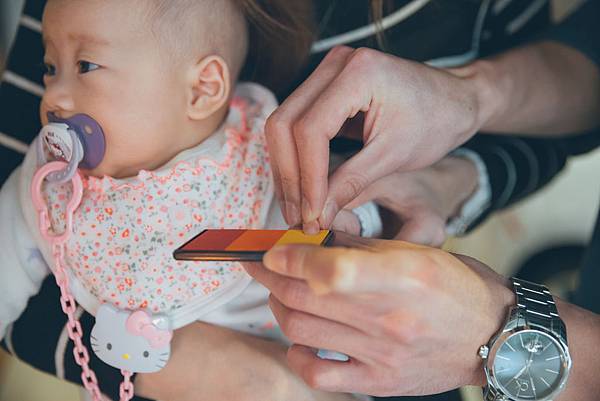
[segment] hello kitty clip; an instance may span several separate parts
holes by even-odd
[[[161,316],[152,316],[143,310],[139,310],[131,312],[118,310],[107,304],[103,304],[97,311],[95,324],[92,330],[91,337],[92,349],[103,362],[122,370],[139,373],[149,373],[158,371],[166,365],[170,356],[170,342],[172,338],[172,331],[168,329],[168,322],[166,318]]]

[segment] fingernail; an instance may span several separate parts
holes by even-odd
[[[297,204],[287,201],[285,203],[285,208],[286,222],[291,226],[295,226],[301,223],[301,218]]]
[[[318,222],[315,220],[309,222],[303,223],[303,231],[308,235],[313,235],[318,234],[320,230],[320,226]]]
[[[338,208],[335,202],[333,201],[327,201],[325,205],[324,209],[319,218],[319,223],[320,221],[321,225],[325,227],[331,225],[331,224],[335,218],[338,212]]]
[[[317,220],[319,216],[318,217],[318,212],[315,212],[312,207],[310,203],[307,199],[303,197],[302,204],[302,221],[309,221],[311,222]]]

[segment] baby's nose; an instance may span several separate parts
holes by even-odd
[[[74,100],[70,86],[66,80],[56,77],[54,81],[47,84],[43,97],[42,102],[46,112],[52,112],[60,116],[62,114],[71,114],[75,109]]]

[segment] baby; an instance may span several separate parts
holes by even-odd
[[[40,111],[45,128],[19,168],[11,176],[0,192],[0,215],[3,219],[2,267],[0,277],[0,336],[16,320],[50,268],[62,289],[63,309],[73,317],[72,295],[77,303],[97,317],[91,344],[99,358],[125,372],[151,372],[161,369],[169,360],[171,332],[197,319],[285,342],[267,305],[268,291],[252,280],[237,262],[183,262],[172,260],[173,250],[205,228],[286,228],[276,201],[263,128],[265,120],[277,105],[274,95],[257,84],[235,84],[248,53],[248,26],[242,5],[254,2],[226,0],[50,0],[44,12],[43,31],[45,50],[45,90]],[[53,172],[38,169],[47,159],[60,159],[80,167],[74,176],[65,163],[52,163]],[[65,233],[67,239],[59,246],[48,239]],[[79,201],[77,182],[82,184]]]

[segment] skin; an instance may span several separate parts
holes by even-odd
[[[598,125],[600,121],[600,73],[593,63],[575,50],[555,43],[544,42],[507,52],[495,58],[477,61],[463,68],[440,70],[370,49],[334,48],[305,82],[271,115],[266,126],[267,139],[274,155],[273,162],[278,196],[282,202],[286,221],[292,225],[302,224],[306,232],[314,232],[321,227],[329,227],[336,214],[374,182],[390,174],[429,166],[468,139],[477,131],[529,133],[539,135],[581,131]],[[327,177],[328,142],[340,133],[363,140],[363,149]],[[359,120],[348,133],[348,121]]]
[[[136,394],[151,399],[187,401],[204,400],[259,401],[267,400],[306,401],[338,401],[353,400],[351,396],[310,389],[302,380],[292,373],[286,363],[286,348],[280,344],[208,324],[197,322],[176,331],[172,343],[172,354],[171,359],[165,368],[157,373],[137,375],[135,385]]]
[[[433,394],[466,385],[484,386],[483,362],[477,355],[478,346],[486,343],[502,327],[515,300],[507,280],[482,263],[465,256],[449,254],[441,250],[398,241],[368,240],[339,234],[337,238],[337,247],[283,246],[272,249],[264,258],[264,264],[246,263],[247,271],[271,290],[271,307],[283,331],[295,343],[288,352],[288,362],[291,368],[312,387],[332,391],[351,391],[381,396]],[[600,384],[594,374],[600,366],[600,360],[589,351],[600,334],[600,316],[557,299],[559,312],[567,326],[573,369],[566,389],[559,400],[591,400],[600,390]],[[315,348],[333,349],[350,355],[350,362],[321,361],[314,353]]]

